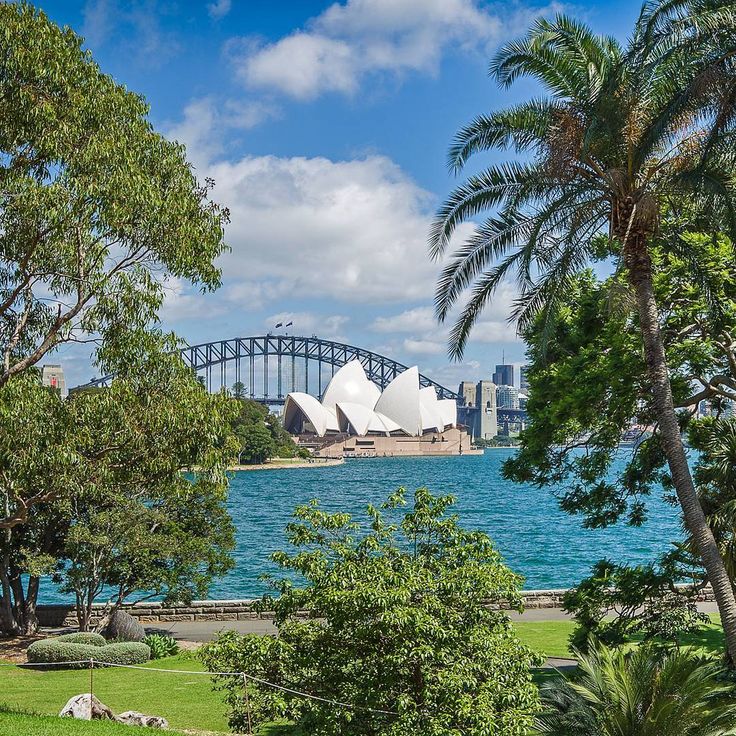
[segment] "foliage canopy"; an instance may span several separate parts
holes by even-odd
[[[418,489],[408,512],[395,524],[387,518],[405,503],[403,489],[393,494],[381,508],[368,506],[366,523],[360,524],[345,513],[325,513],[316,502],[298,508],[286,531],[294,552],[277,552],[272,557],[290,576],[272,581],[279,598],[265,598],[262,605],[274,608],[278,638],[241,637],[231,632],[203,648],[202,655],[208,668],[215,671],[244,671],[272,682],[352,706],[348,707],[304,699],[253,684],[248,703],[243,699],[242,678],[221,678],[231,710],[231,726],[245,731],[249,716],[260,721],[288,715],[307,733],[324,736],[377,734],[395,736],[419,733],[434,736],[453,734],[496,736],[527,733],[537,708],[536,688],[531,681],[530,667],[541,664],[539,657],[519,642],[505,613],[487,607],[488,600],[505,601],[518,608],[521,579],[507,568],[486,534],[462,530],[455,516],[446,514],[453,497],[435,497],[426,489]]]

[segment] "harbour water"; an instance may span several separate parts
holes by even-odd
[[[436,494],[454,494],[457,498],[456,510],[464,527],[487,531],[512,569],[526,577],[525,589],[570,587],[587,574],[593,562],[604,557],[620,562],[648,562],[669,547],[671,541],[681,536],[676,509],[654,494],[650,501],[650,520],[641,528],[622,526],[600,530],[583,530],[580,519],[561,512],[551,490],[510,483],[500,476],[502,462],[515,451],[510,449],[490,449],[481,456],[355,459],[335,467],[279,470],[235,473],[230,490],[230,510],[238,530],[235,569],[211,587],[212,598],[246,598],[264,593],[265,586],[258,576],[265,571],[277,572],[268,555],[274,550],[285,548],[284,527],[296,505],[317,497],[325,509],[359,514],[368,502],[379,503],[392,491],[403,485],[409,492],[424,484]]]
[[[231,478],[229,508],[238,532],[234,567],[227,576],[213,583],[208,597],[220,599],[256,598],[268,589],[260,578],[264,572],[279,573],[268,557],[274,550],[286,548],[284,529],[295,507],[316,497],[325,510],[351,512],[359,519],[367,503],[378,504],[401,485],[410,492],[425,485],[437,495],[451,493],[457,497],[456,510],[464,527],[488,532],[511,568],[525,577],[525,589],[563,588],[573,586],[588,573],[592,563],[604,557],[620,562],[638,563],[651,561],[681,535],[676,509],[654,494],[649,500],[650,518],[643,527],[634,528],[623,525],[601,530],[585,530],[579,517],[571,517],[559,509],[552,491],[508,482],[501,477],[501,463],[513,453],[513,449],[491,449],[478,456],[354,459],[337,466],[235,472]],[[39,599],[47,603],[69,600],[44,581]]]

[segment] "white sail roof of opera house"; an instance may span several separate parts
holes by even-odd
[[[447,428],[456,426],[457,416],[455,400],[439,400],[433,387],[420,388],[418,367],[411,367],[396,376],[382,391],[367,377],[360,361],[352,360],[336,372],[326,389],[321,402],[308,393],[294,392],[287,395],[284,411],[284,425],[288,431],[314,433],[321,437],[330,432],[341,432],[355,435],[404,433],[411,436],[418,436],[428,431],[441,432]]]

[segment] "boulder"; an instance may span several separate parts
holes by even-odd
[[[149,727],[153,728],[168,729],[168,723],[165,718],[156,716],[148,716],[139,712],[133,711],[127,711],[117,716],[116,720],[121,723],[128,725]]]
[[[111,709],[98,700],[93,694],[85,693],[71,697],[58,715],[64,717],[70,717],[85,720],[114,720],[115,717]]]
[[[105,634],[108,640],[114,640],[130,642],[140,642],[145,638],[146,634],[142,625],[134,618],[129,614],[124,611],[118,609],[112,613],[105,629]]]

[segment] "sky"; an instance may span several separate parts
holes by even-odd
[[[53,20],[80,33],[103,71],[148,100],[152,123],[163,134],[184,144],[199,177],[215,179],[213,198],[229,208],[231,219],[225,238],[232,251],[220,259],[223,286],[214,294],[202,295],[185,282],[170,282],[161,315],[162,327],[174,331],[190,344],[275,331],[277,322],[294,322],[289,333],[334,339],[373,350],[412,366],[452,389],[462,380],[489,378],[497,362],[523,362],[524,348],[508,318],[515,291],[511,284],[501,288],[475,328],[461,363],[447,360],[447,326],[438,325],[433,315],[434,284],[441,265],[428,259],[427,237],[434,211],[459,180],[446,167],[446,152],[455,132],[476,115],[505,107],[539,92],[530,81],[502,91],[487,74],[489,59],[502,44],[523,34],[536,16],[565,12],[587,21],[595,31],[625,39],[638,13],[640,3],[629,0],[592,1],[580,6],[552,0],[487,3],[480,0],[345,0],[334,3],[288,0],[47,0],[38,4]],[[45,362],[62,362],[70,387],[97,375],[88,355],[77,346],[66,346]],[[493,159],[479,156],[465,170],[471,174]],[[460,239],[471,231],[470,223],[459,232]]]

